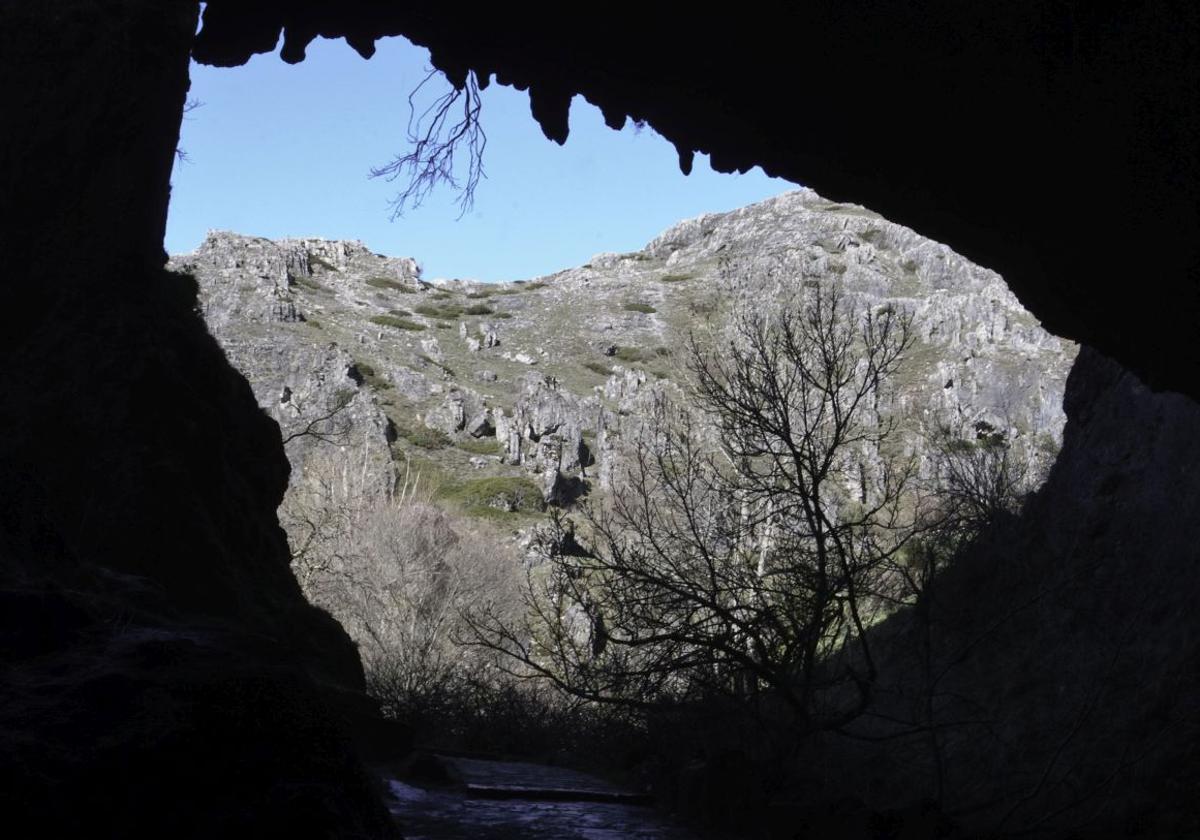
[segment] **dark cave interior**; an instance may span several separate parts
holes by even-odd
[[[1083,554],[1108,578],[1061,596],[1060,619],[1030,629],[1022,644],[1043,644],[1048,626],[1073,640],[1061,656],[1074,659],[1112,610],[1102,607],[1128,569],[1148,570],[1147,597],[1161,598],[1138,671],[1124,676],[1151,717],[1195,709],[1200,626],[1185,602],[1200,564],[1197,316],[1200,311],[1197,53],[1200,10],[1184,2],[1074,3],[806,2],[784,10],[746,7],[711,17],[658,9],[573,16],[351,0],[207,4],[197,36],[198,3],[71,0],[52,5],[7,4],[0,8],[0,106],[6,116],[0,167],[7,213],[0,251],[7,291],[0,403],[9,431],[0,444],[0,584],[6,677],[0,715],[1,797],[15,825],[123,836],[185,836],[288,831],[299,836],[388,836],[393,829],[362,763],[363,751],[402,752],[407,736],[374,719],[355,649],[337,623],[302,600],[275,512],[288,476],[280,437],[194,313],[195,286],[163,271],[162,240],[190,59],[228,67],[283,43],[282,59],[299,62],[313,37],[341,37],[367,58],[377,38],[400,34],[431,49],[434,63],[457,85],[472,73],[530,91],[532,114],[551,141],[566,142],[569,100],[577,93],[599,106],[612,126],[643,119],[678,147],[683,168],[701,151],[723,172],[761,167],[833,198],[864,204],[1002,273],[1022,302],[1053,332],[1088,345],[1071,377],[1067,442],[1051,480],[1026,518],[1021,545],[1046,567]],[[1126,806],[1155,831],[1194,825],[1197,757],[1194,720],[1131,793]],[[1173,823],[1145,818],[1147,791],[1169,776]],[[1054,701],[1053,677],[1030,689]],[[1151,686],[1176,686],[1166,707]]]

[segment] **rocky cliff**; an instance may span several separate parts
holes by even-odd
[[[214,231],[195,253],[172,257],[172,266],[198,278],[202,315],[235,366],[245,374],[261,407],[280,424],[293,467],[289,497],[299,499],[329,485],[330,466],[344,492],[384,499],[396,483],[421,477],[444,501],[505,531],[523,527],[544,504],[568,505],[587,492],[605,492],[622,466],[623,447],[645,421],[654,395],[667,390],[685,399],[686,366],[680,351],[689,333],[710,340],[727,332],[734,316],[750,306],[772,310],[814,282],[838,286],[861,308],[898,307],[913,313],[916,337],[902,375],[889,391],[888,409],[906,417],[909,448],[929,460],[928,432],[947,426],[957,437],[1002,436],[1035,475],[1044,472],[1062,440],[1062,389],[1076,349],[1042,330],[995,275],[946,248],[858,206],[835,204],[804,189],[728,213],[710,214],[673,226],[636,253],[595,255],[586,265],[525,282],[502,284],[424,280],[415,261],[377,255],[360,243],[305,239],[271,240]],[[294,547],[311,534],[311,516],[292,527]]]

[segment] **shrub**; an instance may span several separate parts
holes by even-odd
[[[582,366],[595,373],[606,377],[611,375],[612,371],[611,367],[602,363],[594,361],[585,361]]]
[[[491,314],[495,311],[492,307],[485,304],[474,304],[466,307],[463,311],[466,315],[486,315]]]
[[[623,305],[623,309],[627,311],[637,312],[647,314],[652,314],[656,312],[656,308],[648,304],[639,302],[628,302]]]
[[[449,436],[440,430],[431,428],[422,424],[414,424],[398,429],[398,433],[415,446],[431,450],[442,449],[450,446],[452,442]]]
[[[378,325],[409,331],[420,331],[425,329],[424,325],[408,319],[391,315],[377,315],[369,318],[369,321]]]
[[[470,438],[458,441],[454,444],[460,449],[473,454],[484,455],[496,455],[500,453],[501,449],[499,441],[494,438]]]
[[[375,288],[394,290],[407,293],[413,292],[406,285],[394,279],[380,276],[374,276],[366,280],[366,284]]]
[[[619,360],[629,363],[641,362],[646,360],[647,356],[645,352],[639,348],[626,346],[619,346],[612,355]]]
[[[693,275],[684,273],[679,274],[672,273],[663,276],[659,278],[660,282],[667,283],[677,283],[686,281],[692,279]]]
[[[464,311],[463,307],[457,304],[449,303],[423,303],[413,308],[418,313],[433,318],[451,320],[462,315]]]
[[[328,286],[321,283],[309,276],[302,276],[293,279],[295,283],[300,286],[311,291],[327,293],[331,291]]]
[[[362,361],[356,360],[354,366],[367,384],[377,390],[387,390],[393,387],[391,382],[378,374],[377,370],[370,364]]]
[[[506,513],[536,513],[543,510],[544,503],[541,491],[531,479],[521,476],[500,476],[472,480],[441,489],[439,496],[460,506],[469,513],[487,513],[489,509]]]

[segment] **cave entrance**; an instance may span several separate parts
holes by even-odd
[[[742,176],[716,174],[703,159],[684,177],[676,150],[647,127],[611,129],[598,109],[576,99],[565,146],[542,137],[525,93],[493,84],[455,100],[423,50],[393,37],[367,62],[340,42],[316,41],[298,66],[264,54],[233,70],[193,66],[193,103],[185,115],[168,229],[173,268],[196,276],[208,326],[279,426],[293,473],[278,515],[291,541],[293,569],[310,599],[329,610],[358,642],[377,697],[442,747],[511,751],[552,748],[566,738],[599,749],[634,749],[640,734],[624,719],[575,719],[545,696],[471,681],[496,665],[487,649],[463,653],[454,642],[472,629],[448,617],[480,603],[522,604],[513,573],[548,566],[539,549],[585,563],[593,536],[556,517],[613,492],[626,448],[661,419],[655,400],[681,382],[687,335],[693,327],[719,337],[737,306],[760,306],[831,285],[850,289],[860,315],[913,315],[912,363],[882,394],[884,411],[907,409],[915,417],[899,450],[915,457],[914,476],[929,480],[943,454],[960,478],[989,467],[1043,469],[1062,435],[1061,392],[1074,353],[1038,327],[996,274],[862,206],[832,201],[754,171]],[[475,104],[484,136],[467,129],[455,160],[424,159],[445,177],[396,219],[392,202],[411,172],[392,180],[367,175],[407,152],[446,106],[443,139]],[[853,502],[865,506],[885,479],[880,448],[859,453],[852,470]],[[603,613],[583,596],[564,613],[599,657],[608,639]],[[517,715],[512,729],[480,727],[482,703]],[[512,741],[535,716],[549,721],[532,745]],[[1023,463],[1011,465],[997,454],[1015,441]],[[560,531],[539,543],[537,528],[553,518]],[[760,690],[739,678],[739,692]]]

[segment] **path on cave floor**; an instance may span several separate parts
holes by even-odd
[[[439,756],[438,760],[457,783],[452,786],[425,787],[389,778],[388,783],[392,798],[389,805],[407,840],[455,840],[463,838],[558,840],[696,840],[694,835],[666,820],[647,804],[645,797],[588,775],[563,768],[520,762],[509,762]]]

